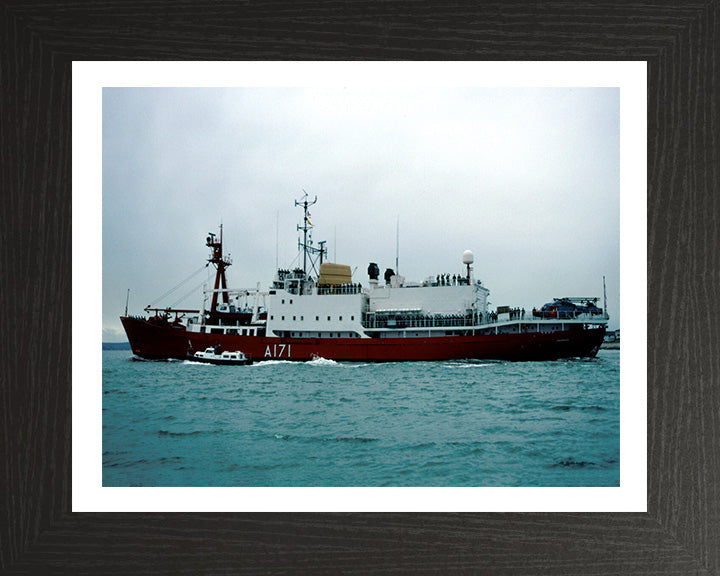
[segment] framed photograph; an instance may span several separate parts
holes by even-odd
[[[640,511],[646,506],[644,453],[645,247],[645,186],[646,98],[645,63],[460,62],[412,63],[187,63],[75,63],[74,68],[74,162],[90,168],[74,181],[75,220],[97,223],[81,235],[97,237],[94,253],[75,243],[76,284],[103,296],[102,375],[94,362],[74,380],[74,413],[96,417],[74,419],[73,470],[83,484],[73,501],[74,511],[303,511]],[[94,325],[76,308],[73,347],[90,349]],[[325,194],[289,197],[299,173]],[[94,478],[97,434],[102,429],[102,479]],[[188,273],[189,277],[167,291],[167,279]],[[247,364],[253,367],[217,369],[217,363]],[[617,337],[622,309],[623,363]],[[163,505],[160,487],[190,488],[170,491]],[[214,88],[229,78],[240,79],[225,88]],[[226,489],[208,501],[213,487]]]
[[[305,34],[299,34],[296,18],[259,7],[181,6],[171,19],[159,6],[116,13],[110,6],[93,11],[61,4],[40,8],[12,4],[2,11],[3,76],[14,80],[2,91],[3,187],[9,192],[3,212],[4,342],[17,342],[3,366],[3,510],[0,567],[9,573],[96,573],[219,572],[441,572],[474,571],[513,574],[715,573],[720,567],[715,526],[719,502],[713,491],[718,476],[714,343],[709,315],[697,311],[713,309],[706,280],[715,273],[712,193],[719,180],[710,158],[716,156],[717,103],[712,48],[717,26],[717,4],[687,4],[682,7],[585,5],[583,9],[507,6],[422,12],[421,7],[346,6],[342,9],[319,5],[303,19]],[[598,81],[603,69],[623,69],[640,78],[617,89],[619,141],[620,174],[647,167],[639,180],[620,178],[620,198],[639,198],[640,212],[620,208],[621,244],[632,237],[637,250],[627,262],[639,279],[618,290],[623,316],[622,366],[633,367],[621,377],[620,402],[620,434],[637,427],[642,432],[619,439],[619,475],[599,487],[580,482],[503,485],[499,480],[483,494],[474,483],[403,482],[349,487],[323,479],[296,489],[266,482],[238,489],[219,482],[209,497],[200,492],[205,483],[128,481],[105,470],[124,462],[103,439],[101,364],[103,274],[112,274],[101,246],[113,236],[102,227],[103,162],[89,161],[76,145],[98,131],[81,132],[80,115],[122,125],[122,117],[102,117],[110,98],[121,99],[141,85],[197,89],[187,69],[229,70],[223,62],[189,63],[193,60],[248,60],[239,70],[271,70],[288,58],[308,60],[418,60],[437,86],[444,70],[535,69],[544,74],[521,86],[556,86],[551,60],[575,61],[574,84],[586,90],[618,88],[619,83]],[[462,290],[466,276],[455,270],[420,279],[416,290]],[[388,329],[388,322],[429,322],[403,309],[374,308],[374,330]],[[304,75],[313,65],[331,70],[335,82],[369,63],[297,62],[293,69]],[[126,70],[145,69],[146,78],[106,81],[112,67],[140,57],[148,62],[124,63]],[[648,140],[622,140],[623,128],[635,114]],[[101,93],[84,100],[77,72],[82,68]],[[622,97],[640,86],[644,108],[623,108]],[[406,222],[390,217],[390,244],[402,241]],[[497,302],[477,313],[518,314],[522,311]],[[164,219],[164,207],[147,197],[146,213]],[[139,235],[140,216],[128,211],[127,229]],[[391,284],[410,263],[395,259]],[[280,218],[269,209],[270,244]],[[580,461],[557,456],[571,471],[582,468]],[[95,157],[108,150],[101,136],[95,140]],[[305,206],[299,228],[307,234],[310,217]],[[330,283],[332,290],[351,290],[352,282]],[[395,75],[397,63],[373,63]],[[273,75],[254,79],[266,91]],[[114,204],[115,218],[122,221],[122,206]],[[647,199],[631,188],[647,186]],[[621,261],[619,276],[630,277]],[[185,62],[156,63],[169,57]]]

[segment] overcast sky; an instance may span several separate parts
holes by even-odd
[[[382,270],[395,267],[396,225],[399,217],[399,272],[409,280],[422,280],[430,275],[463,273],[462,252],[470,248],[475,254],[474,274],[489,288],[491,306],[508,305],[531,309],[560,296],[602,296],[602,278],[606,275],[610,329],[619,328],[619,209],[619,88],[498,89],[414,88],[381,89],[272,88],[200,89],[104,88],[103,99],[103,341],[125,341],[119,320],[130,288],[129,313],[135,314],[206,263],[205,237],[223,224],[225,249],[234,259],[227,276],[231,288],[269,287],[277,259],[281,268],[295,265],[301,211],[293,205],[305,190],[319,201],[311,209],[314,241],[327,240],[329,259],[357,268],[353,279],[367,285],[367,263],[376,261]],[[199,308],[201,289],[191,290],[208,277],[207,271],[159,304]]]

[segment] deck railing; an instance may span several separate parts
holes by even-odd
[[[362,324],[365,328],[373,329],[384,328],[394,329],[460,327],[469,329],[509,322],[520,322],[528,324],[551,321],[563,321],[572,320],[590,323],[598,323],[608,320],[607,314],[589,314],[585,313],[576,315],[564,314],[543,317],[533,316],[527,312],[523,315],[520,311],[517,315],[503,314],[499,315],[494,313],[446,315],[424,315],[420,314],[387,316],[373,313],[363,313]]]
[[[358,283],[347,283],[345,284],[318,284],[316,288],[318,295],[341,294],[350,295],[362,293],[362,286]]]

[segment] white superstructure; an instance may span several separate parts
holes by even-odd
[[[330,286],[325,289],[320,285],[300,279],[290,273],[275,282],[276,288],[269,291],[267,298],[267,335],[280,337],[347,338],[368,338],[380,329],[393,331],[402,326],[419,326],[425,328],[437,328],[461,324],[466,326],[481,323],[487,312],[487,298],[489,291],[479,282],[471,281],[460,284],[457,276],[446,285],[438,283],[408,284],[399,276],[391,276],[387,285],[372,283],[368,289],[352,283]]]

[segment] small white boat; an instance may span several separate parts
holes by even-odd
[[[219,345],[212,348],[208,348],[203,351],[198,351],[191,355],[188,355],[187,359],[192,361],[220,365],[247,365],[252,364],[252,359],[248,357],[241,351],[225,351]]]

